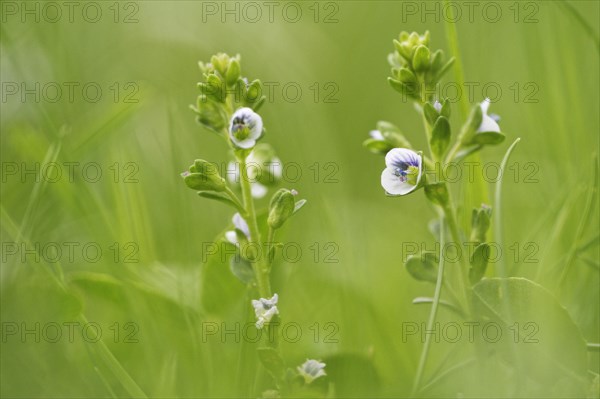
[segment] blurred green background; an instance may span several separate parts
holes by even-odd
[[[430,307],[410,304],[415,296],[432,296],[433,286],[413,281],[403,268],[403,244],[435,245],[426,225],[435,216],[422,192],[401,199],[385,197],[379,182],[383,159],[364,150],[360,144],[379,119],[397,123],[416,147],[426,147],[419,114],[385,82],[390,70],[386,59],[400,30],[431,31],[431,47],[448,50],[444,3],[385,1],[311,2],[277,3],[270,22],[268,5],[257,2],[262,15],[256,23],[254,10],[239,2],[152,1],[80,3],[74,9],[71,21],[65,3],[54,3],[63,11],[60,18],[43,2],[2,2],[1,36],[2,267],[1,272],[1,397],[120,397],[129,395],[118,378],[126,372],[149,397],[255,397],[270,385],[255,355],[256,344],[221,331],[254,320],[249,302],[254,296],[218,260],[203,261],[203,243],[213,242],[231,220],[229,208],[198,198],[178,177],[196,157],[224,163],[229,157],[221,139],[199,126],[188,106],[195,102],[200,75],[197,64],[218,52],[241,53],[243,75],[272,83],[274,89],[261,111],[270,142],[285,163],[298,165],[302,175],[281,185],[298,190],[309,203],[283,230],[279,239],[296,243],[302,252],[297,262],[278,261],[271,284],[279,294],[282,319],[302,328],[298,341],[282,340],[282,353],[291,368],[309,358],[326,360],[329,383],[338,397],[408,396],[422,346],[420,337],[402,338],[403,323],[425,323]],[[567,2],[542,1],[479,3],[469,19],[467,5],[456,2],[463,12],[456,25],[466,81],[474,86],[470,104],[484,100],[484,85],[502,88],[490,110],[500,115],[507,142],[482,152],[482,162],[499,162],[511,141],[522,138],[511,159],[514,170],[506,175],[503,196],[505,260],[512,275],[531,278],[556,295],[588,342],[600,342],[598,211],[593,154],[598,150],[599,73],[598,40],[600,9],[598,1]],[[536,377],[506,366],[499,346],[490,345],[478,353],[485,358],[471,363],[472,345],[442,341],[433,344],[424,382],[440,377],[422,393],[426,396],[455,397],[458,392],[475,397],[586,396],[585,388],[574,388],[551,373]],[[452,183],[461,204],[461,219],[466,227],[470,208],[493,193],[491,183],[473,191]],[[88,320],[100,328],[105,346],[85,340],[79,327],[71,341],[64,323]],[[589,352],[587,359],[590,382],[599,371],[598,352]],[[63,176],[42,178],[49,162],[57,162]],[[457,130],[461,123],[458,102],[453,108],[452,126]],[[553,347],[558,353],[578,351],[559,341]],[[454,321],[454,315],[441,310],[440,322]],[[62,97],[53,103],[55,83],[63,89]],[[219,333],[207,337],[205,328],[217,325]],[[63,335],[53,343],[55,323],[59,325]],[[39,98],[22,90],[34,88],[39,83]],[[535,263],[523,262],[532,247]],[[92,101],[97,86],[103,91],[97,102]],[[74,86],[73,99],[68,98],[68,81]],[[558,280],[565,267],[569,268],[563,283]],[[221,15],[223,7],[239,13]],[[294,87],[303,91],[294,102]],[[570,372],[558,367],[559,377]],[[297,7],[303,13],[294,23]],[[550,363],[540,354],[539,364]],[[453,71],[444,80],[454,82]]]

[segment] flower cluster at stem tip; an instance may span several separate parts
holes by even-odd
[[[458,161],[488,145],[494,145],[503,142],[505,137],[498,123],[500,119],[497,115],[488,114],[491,100],[487,99],[473,106],[469,115],[451,147],[452,129],[450,123],[450,101],[446,99],[434,99],[433,94],[438,83],[454,62],[454,58],[444,62],[444,52],[440,50],[433,51],[429,49],[430,36],[428,31],[423,34],[402,32],[398,40],[394,40],[395,51],[388,56],[392,76],[387,79],[392,88],[414,101],[416,110],[422,115],[425,124],[430,155],[424,155],[422,151],[414,149],[402,131],[392,123],[385,121],[379,121],[375,129],[369,132],[369,138],[364,141],[363,146],[373,153],[385,155],[385,168],[381,175],[381,184],[388,196],[403,196],[425,187],[428,198],[438,205],[444,205],[447,195],[437,181],[427,181],[425,172],[434,168],[436,162],[442,163]]]

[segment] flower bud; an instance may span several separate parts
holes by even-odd
[[[219,72],[221,76],[225,76],[230,60],[230,56],[224,53],[219,53],[217,54],[212,56],[211,59],[211,63],[215,70]]]
[[[486,234],[490,226],[492,211],[491,207],[483,203],[480,208],[473,209],[472,216],[472,228],[470,237],[470,241],[478,243],[482,243],[486,241]]]
[[[430,51],[425,45],[419,45],[416,49],[413,57],[412,64],[415,71],[420,72],[427,70],[429,67],[430,61]]]
[[[234,86],[240,77],[241,72],[241,68],[240,64],[238,60],[234,58],[235,59],[232,59],[230,63],[225,76],[226,82],[229,87]]]
[[[271,228],[276,229],[280,228],[289,217],[294,213],[295,203],[294,193],[292,191],[285,189],[279,189],[273,196],[270,203],[269,209],[268,223]]]
[[[181,174],[187,186],[194,190],[203,191],[213,191],[220,192],[225,190],[226,186],[226,181],[219,175],[216,165],[204,160],[196,160],[194,165],[190,166],[189,171]]]

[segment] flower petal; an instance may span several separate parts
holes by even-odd
[[[235,227],[239,230],[243,232],[246,237],[250,237],[250,233],[248,225],[244,218],[238,213],[235,213],[232,219],[232,221]]]
[[[501,132],[500,128],[497,122],[491,117],[486,114],[485,113],[482,117],[482,121],[478,129],[477,128],[477,133],[486,132]]]
[[[487,98],[480,104],[483,114],[487,114],[489,106],[490,106],[490,100],[491,99]]]
[[[225,239],[226,237],[227,241],[235,245],[239,243],[238,242],[237,235],[235,231],[227,231],[225,234]]]
[[[253,198],[260,199],[264,197],[267,194],[268,190],[265,186],[259,183],[252,183],[251,186],[251,194]]]
[[[421,167],[421,157],[415,152],[411,150],[403,148],[394,148],[387,153],[385,157],[385,162],[387,167],[394,169],[398,167],[398,165],[402,163]]]
[[[372,139],[380,141],[384,141],[385,140],[380,130],[371,130],[369,133],[369,135]]]
[[[381,179],[381,184],[384,189],[388,194],[397,196],[400,195],[405,195],[411,192],[416,189],[418,185],[413,185],[407,182],[400,181],[399,177],[394,173],[394,169],[387,168],[382,172]],[[420,180],[421,176],[421,170],[419,166],[419,174],[417,184]]]
[[[230,137],[233,143],[238,147],[244,149],[249,149],[255,146],[256,142],[256,140],[250,137],[250,136],[243,140],[238,140],[234,137],[232,136]]]

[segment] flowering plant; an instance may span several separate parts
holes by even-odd
[[[426,366],[435,329],[438,310],[441,306],[467,323],[471,323],[475,320],[498,320],[509,328],[518,326],[526,316],[542,320],[546,328],[560,318],[562,323],[559,337],[585,353],[585,343],[578,329],[552,294],[531,280],[509,276],[502,259],[489,268],[492,243],[502,249],[501,206],[502,178],[496,181],[493,237],[495,244],[490,239],[489,229],[492,223],[492,207],[486,203],[472,210],[470,229],[462,229],[458,219],[459,210],[464,210],[464,205],[457,206],[444,175],[439,173],[451,163],[458,165],[466,158],[475,156],[486,147],[503,143],[506,137],[499,124],[500,119],[497,115],[488,113],[491,103],[488,98],[468,109],[468,103],[463,106],[462,125],[452,144],[451,105],[448,99],[434,97],[436,87],[442,77],[456,61],[452,58],[445,62],[443,50],[432,51],[429,46],[430,35],[402,32],[398,40],[394,40],[395,50],[388,58],[391,68],[390,86],[412,102],[422,118],[427,142],[427,152],[413,147],[398,127],[389,122],[380,121],[363,144],[370,152],[385,156],[385,168],[381,175],[381,184],[387,196],[396,197],[412,194],[422,189],[438,215],[438,220],[431,224],[434,235],[439,241],[439,252],[425,251],[406,257],[405,269],[415,280],[435,283],[434,296],[414,298],[413,304],[431,304],[423,347],[413,382],[413,395],[420,395],[435,384],[438,377],[434,375],[427,384],[423,384]],[[537,355],[517,351],[508,342],[508,366],[513,367],[524,392],[530,379],[536,379],[531,370],[550,372],[550,367],[533,360]],[[566,359],[545,341],[540,348],[526,348],[535,351],[542,351],[546,357],[570,363],[569,367],[578,371],[561,381],[567,392],[586,392],[585,361]],[[459,250],[458,268],[445,271],[448,240]],[[500,166],[500,176],[512,151],[520,139],[517,138],[508,149]],[[532,302],[542,306],[552,315],[538,315]],[[520,396],[520,390],[507,391],[507,395]],[[484,377],[486,366],[477,369]],[[464,81],[459,69],[456,80]],[[443,373],[449,373],[455,369],[451,368]],[[492,373],[494,378],[498,378],[498,373]],[[463,258],[463,252],[470,255]],[[448,231],[451,239],[446,239]]]
[[[225,232],[223,239],[237,248],[238,254],[230,258],[232,274],[254,291],[257,298],[250,301],[256,316],[255,326],[258,330],[267,329],[262,347],[258,348],[259,358],[272,377],[278,390],[267,390],[265,396],[277,395],[310,385],[313,380],[326,375],[324,370],[325,364],[314,360],[309,360],[295,369],[285,367],[274,338],[280,312],[278,306],[279,295],[271,290],[270,273],[276,251],[282,244],[275,242],[275,232],[305,205],[306,200],[297,200],[298,191],[282,188],[272,195],[264,225],[260,225],[254,200],[266,196],[268,192],[281,179],[282,167],[281,162],[270,145],[259,141],[263,139],[265,130],[262,118],[257,112],[265,100],[260,80],[249,81],[241,75],[240,56],[231,57],[226,54],[216,54],[209,63],[200,63],[203,81],[197,84],[201,93],[192,109],[198,115],[198,122],[206,128],[221,136],[231,151],[233,159],[228,163],[227,180],[222,177],[215,163],[198,159],[181,175],[186,185],[197,192],[199,196],[226,204],[236,211],[232,218],[232,228]],[[241,190],[241,198],[236,194],[235,189]],[[262,236],[261,231],[267,231],[266,237]]]

